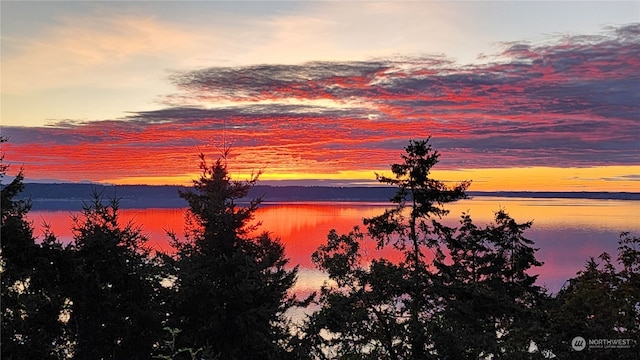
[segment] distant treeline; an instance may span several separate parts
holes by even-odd
[[[94,190],[101,193],[106,197],[119,199],[122,208],[164,208],[183,207],[187,206],[186,201],[179,196],[180,189],[184,191],[188,187],[168,185],[159,186],[145,185],[111,185],[62,183],[52,184],[28,183],[19,198],[31,198],[34,210],[48,210],[53,209],[76,210],[82,207],[83,201],[91,200],[91,195]],[[252,188],[247,199],[251,199],[262,196],[265,202],[326,201],[381,202],[386,202],[394,195],[395,187],[340,187],[318,186],[280,186],[258,185]],[[632,200],[640,200],[640,193],[634,192],[484,192],[473,192],[468,192],[469,196],[521,197],[526,198],[566,198]]]

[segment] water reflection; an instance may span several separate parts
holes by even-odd
[[[443,222],[454,225],[462,212],[469,212],[476,223],[485,224],[492,221],[494,212],[503,207],[518,222],[535,221],[532,229],[526,233],[527,237],[534,240],[539,249],[537,257],[546,264],[534,272],[540,274],[539,283],[546,286],[552,291],[557,291],[565,280],[575,275],[576,271],[580,270],[590,256],[596,256],[605,251],[616,255],[618,235],[622,230],[640,234],[640,201],[564,199],[524,199],[479,197],[474,199],[460,201],[449,206],[451,213]],[[311,262],[310,255],[324,241],[329,230],[335,228],[342,234],[361,224],[362,218],[374,216],[383,212],[388,204],[350,203],[285,203],[281,204],[266,204],[257,211],[256,220],[262,223],[261,229],[268,231],[282,240],[285,245],[292,264],[299,264],[301,269],[297,288],[302,291],[317,289],[324,279],[324,275],[315,270]],[[120,209],[122,221],[131,221],[142,226],[143,231],[150,239],[149,244],[156,250],[170,251],[166,230],[173,230],[178,234],[182,234],[184,209]],[[32,211],[29,215],[35,225],[37,234],[41,233],[43,220],[48,223],[62,241],[71,241],[72,214],[67,211]],[[372,258],[380,256],[372,242],[367,242],[366,255]],[[398,255],[388,249],[382,255],[393,258]]]

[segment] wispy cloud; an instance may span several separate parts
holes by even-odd
[[[60,17],[48,28],[37,36],[24,37],[20,34],[6,35],[2,37],[3,49],[3,92],[10,93],[20,93],[49,88],[99,84],[104,87],[130,87],[148,80],[143,72],[144,62],[148,64],[177,51],[185,51],[205,42],[205,36],[188,31],[182,26],[160,21],[151,16],[130,16],[109,11],[98,14],[72,17],[70,16]],[[125,68],[128,72],[122,76],[112,76],[113,81],[103,78],[104,74],[122,72]]]
[[[537,166],[560,167],[638,165],[640,117],[640,23],[630,25],[608,29],[600,35],[556,37],[543,44],[512,42],[504,44],[503,51],[485,58],[483,64],[462,66],[442,56],[380,58],[369,61],[339,62],[312,62],[295,65],[263,65],[207,68],[175,74],[171,79],[180,91],[165,97],[166,109],[132,113],[126,118],[104,121],[77,122],[67,121],[43,128],[6,127],[2,132],[11,136],[8,159],[16,159],[33,169],[33,173],[57,171],[70,178],[75,171],[90,174],[92,179],[104,178],[106,170],[113,177],[191,174],[196,150],[212,151],[226,139],[233,144],[235,161],[242,170],[263,168],[273,173],[336,173],[346,170],[384,169],[394,160],[409,138],[423,138],[432,133],[436,147],[442,152],[442,167],[451,169]]]

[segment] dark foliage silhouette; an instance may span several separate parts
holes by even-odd
[[[22,169],[9,184],[2,186],[0,202],[1,215],[0,234],[1,251],[0,255],[1,273],[1,358],[6,359],[54,359],[61,356],[60,350],[65,341],[63,325],[59,320],[60,313],[64,306],[65,298],[61,290],[63,282],[61,271],[66,261],[62,247],[51,233],[47,232],[40,243],[36,242],[31,224],[26,218],[30,205],[28,200],[17,200],[16,198],[24,188]],[[4,163],[4,153],[0,165],[0,179],[6,175],[9,166]],[[0,142],[4,142],[8,139],[0,137]]]
[[[159,282],[156,275],[155,265],[151,258],[149,249],[145,246],[147,239],[142,234],[141,229],[132,223],[121,224],[118,215],[118,201],[114,198],[106,205],[99,193],[94,193],[92,202],[86,204],[81,214],[74,217],[74,240],[70,248],[72,254],[73,266],[70,272],[69,296],[71,300],[69,327],[75,342],[74,359],[149,359],[155,342],[160,337],[161,319],[156,297]]]
[[[189,204],[186,219],[185,240],[180,240],[173,234],[173,241],[177,251],[176,257],[166,259],[175,268],[170,326],[182,330],[177,340],[177,346],[205,350],[223,359],[281,359],[289,356],[286,346],[288,335],[283,313],[297,302],[288,294],[296,279],[297,268],[287,269],[288,260],[285,256],[283,244],[266,232],[257,233],[258,224],[251,224],[255,212],[261,202],[260,198],[251,200],[244,206],[238,205],[258,179],[258,174],[247,181],[234,181],[229,177],[224,159],[219,159],[210,165],[201,154],[201,177],[194,181],[194,187],[179,193]]]
[[[530,227],[530,223],[518,224],[503,211],[496,212],[495,223],[482,229],[473,224],[469,215],[463,216],[459,229],[446,227],[438,220],[449,212],[443,206],[464,197],[469,181],[451,187],[430,177],[431,168],[437,164],[439,155],[427,141],[411,141],[402,157],[403,163],[392,165],[393,179],[378,175],[378,181],[397,186],[397,193],[390,201],[396,205],[379,216],[363,220],[368,236],[381,248],[390,246],[404,255],[397,264],[384,258],[364,262],[360,244],[366,238],[357,228],[349,234],[339,235],[334,231],[329,234],[327,244],[320,247],[313,255],[313,261],[321,269],[326,271],[333,283],[323,286],[319,303],[322,308],[310,317],[306,326],[306,345],[317,359],[333,354],[340,358],[379,359],[418,359],[513,358],[530,356],[529,347],[534,338],[535,324],[541,323],[542,317],[534,309],[544,291],[534,284],[536,277],[527,274],[529,268],[542,265],[535,259],[531,241],[523,237],[523,231]]]
[[[550,345],[554,353],[561,357],[571,356],[577,359],[637,359],[640,352],[640,237],[623,232],[619,239],[618,256],[615,260],[606,252],[595,258],[590,258],[576,277],[568,280],[566,284],[550,302],[549,309]],[[588,349],[577,355],[571,348],[571,340],[577,336],[581,336],[587,340],[592,339],[631,339],[630,348]]]

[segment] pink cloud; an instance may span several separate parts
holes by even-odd
[[[62,122],[55,126],[39,128],[4,127],[3,132],[12,139],[4,148],[7,159],[25,165],[31,176],[61,177],[69,180],[176,175],[194,173],[196,152],[203,151],[215,155],[226,137],[238,160],[237,171],[260,169],[275,172],[322,173],[387,168],[409,138],[423,138],[432,134],[437,148],[443,153],[441,166],[455,168],[546,166],[571,167],[638,164],[640,121],[640,36],[640,23],[613,29],[599,36],[567,36],[547,44],[509,43],[486,64],[460,67],[444,58],[399,58],[354,62],[315,62],[298,65],[266,65],[226,68],[208,68],[176,75],[173,80],[181,92],[170,96],[173,106],[158,111],[135,112],[127,118],[102,121]]]

